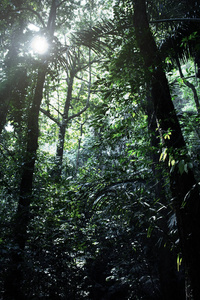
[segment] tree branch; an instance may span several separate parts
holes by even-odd
[[[184,84],[192,90],[194,99],[196,106],[196,108],[199,115],[200,113],[200,106],[197,92],[195,86],[187,80],[186,79],[183,74],[180,63],[178,57],[176,60],[180,76],[183,81]]]
[[[59,115],[63,116],[63,114],[56,108],[50,103],[49,104]]]
[[[149,23],[156,23],[171,22],[200,22],[200,18],[174,18],[170,19],[162,19],[150,21]]]
[[[57,8],[63,4],[65,2],[67,2],[67,0],[65,0],[61,1],[58,5],[57,3],[56,7]]]
[[[70,120],[79,116],[84,112],[86,111],[89,106],[89,103],[87,103],[85,107],[80,111],[78,113],[71,115],[73,116],[68,117],[67,122],[71,121]]]
[[[89,71],[88,86],[88,93],[86,105],[82,110],[77,113],[72,115],[73,116],[68,117],[67,122],[68,122],[72,119],[79,116],[84,112],[86,111],[89,106],[89,102],[91,93],[91,50],[89,47],[89,62],[88,67],[89,65]]]
[[[40,108],[40,111],[54,122],[59,126],[61,125],[59,121],[57,120],[59,119],[57,119],[51,115],[49,111],[47,111],[42,108]]]
[[[43,28],[47,28],[46,27],[42,18],[39,13],[30,8],[26,7],[22,8],[12,11],[14,12],[27,11],[29,11],[36,15],[41,23],[43,27]]]

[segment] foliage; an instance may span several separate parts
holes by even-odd
[[[171,127],[163,133],[155,116],[155,112],[149,105],[149,87],[143,59],[137,45],[133,25],[133,5],[132,1],[80,1],[56,1],[57,13],[55,24],[55,33],[50,39],[47,28],[50,8],[54,1],[0,1],[0,76],[1,80],[0,87],[0,233],[0,299],[19,299],[14,293],[12,298],[8,293],[9,273],[20,274],[20,280],[16,277],[13,284],[25,299],[86,299],[90,300],[120,299],[147,300],[164,299],[184,299],[184,269],[181,263],[183,254],[179,239],[170,179],[170,174],[177,168],[181,176],[193,170],[199,180],[199,115],[193,96],[193,91],[183,82],[188,79],[198,93],[198,83],[191,57],[199,43],[199,25],[171,22],[153,23],[161,19],[198,17],[199,12],[195,1],[191,1],[189,11],[185,1],[147,1],[147,9],[153,35],[162,57],[163,68],[170,83],[170,91],[187,147],[174,151],[163,144],[172,137]],[[38,147],[34,163],[27,227],[25,231],[25,248],[21,249],[14,236],[24,167],[27,156],[27,144],[29,133],[29,120],[41,65],[46,69],[38,122],[39,126]],[[49,38],[50,51],[43,55],[30,51],[30,42],[37,32],[29,28],[30,23],[38,27],[39,33]],[[58,152],[60,143],[64,148],[60,165]],[[184,78],[180,74],[175,54],[176,49]],[[55,165],[60,167],[59,177]],[[187,151],[188,159],[183,158]]]

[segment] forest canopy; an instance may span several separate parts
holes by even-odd
[[[65,299],[110,300],[200,300],[200,198],[199,193],[200,171],[200,134],[199,127],[200,115],[199,96],[200,60],[200,1],[142,0],[44,0],[40,1],[2,0],[0,4],[0,265],[0,299],[7,300]]]

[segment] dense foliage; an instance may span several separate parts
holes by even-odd
[[[198,1],[143,0],[127,1],[116,0],[64,1],[51,0],[15,1],[3,0],[0,4],[0,252],[0,298],[5,300],[20,299],[34,299],[143,300],[168,300],[199,299],[200,242],[199,199],[198,184],[200,176],[199,159],[200,140],[199,121],[200,13]],[[49,47],[43,49],[43,39]],[[39,45],[33,43],[39,36]]]

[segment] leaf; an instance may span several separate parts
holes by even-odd
[[[188,172],[188,165],[186,163],[184,166],[184,170],[187,174]]]
[[[168,57],[165,58],[165,63],[173,64],[172,63],[172,62],[170,58]]]
[[[181,160],[178,165],[179,171],[181,175],[182,175],[185,170],[185,161],[183,160]]]
[[[167,148],[165,148],[163,152],[162,152],[160,156],[159,161],[165,161],[165,160],[167,156]]]
[[[182,262],[182,257],[181,259],[178,253],[177,260],[177,271],[179,272],[180,271],[180,267]]]
[[[147,238],[150,238],[151,236],[151,232],[152,234],[153,228],[151,224],[148,228],[147,233]]]
[[[176,162],[175,161],[173,158],[171,161],[171,166],[174,166]]]
[[[176,162],[171,156],[169,159],[168,166],[171,167],[169,166],[173,167],[176,163]]]

